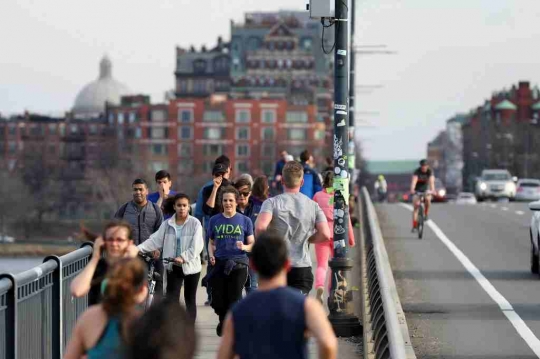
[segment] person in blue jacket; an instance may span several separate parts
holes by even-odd
[[[318,172],[310,166],[309,162],[313,158],[311,154],[307,149],[300,154],[300,158],[304,171],[304,182],[300,190],[300,192],[312,199],[316,193],[323,189],[320,176]]]

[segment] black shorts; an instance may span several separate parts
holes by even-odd
[[[307,296],[311,290],[313,286],[314,279],[311,267],[304,267],[300,268],[291,268],[287,275],[287,280],[288,286],[299,290],[305,295]]]

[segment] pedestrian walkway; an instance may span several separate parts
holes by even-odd
[[[203,306],[206,299],[206,288],[200,286],[197,293],[198,310],[196,326],[199,337],[199,343],[196,356],[197,359],[216,359],[221,338],[216,335],[216,327],[218,323],[218,317],[210,306]],[[356,345],[343,339],[339,339],[339,346],[338,359],[350,359],[361,358],[361,354],[355,352]],[[309,356],[314,359],[318,357],[315,340],[310,340],[309,349]],[[312,245],[312,258],[315,267],[316,259]],[[201,278],[205,276],[206,266],[203,266],[203,270],[201,274]],[[314,290],[312,290],[311,295],[315,295]],[[180,297],[183,298],[183,292]]]

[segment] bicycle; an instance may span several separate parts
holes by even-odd
[[[417,222],[417,228],[418,238],[421,239],[423,238],[424,227],[425,217],[425,208],[426,196],[429,192],[416,192],[415,195],[419,197],[419,200],[420,204],[418,205]]]
[[[145,303],[144,307],[145,311],[150,307],[153,301],[155,290],[156,282],[161,279],[161,275],[155,271],[155,260],[152,255],[140,252],[139,256],[148,264],[149,268],[147,277],[148,281],[148,294]],[[171,263],[169,262],[174,262],[174,258],[164,258],[163,260],[164,264]]]

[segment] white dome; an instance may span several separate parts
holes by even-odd
[[[112,76],[112,62],[105,56],[100,63],[100,71],[99,78],[95,81],[88,84],[77,94],[73,108],[73,112],[76,117],[91,117],[96,116],[105,112],[105,102],[116,105],[120,104],[120,100],[121,96],[129,95],[130,91],[125,85],[115,80]]]

